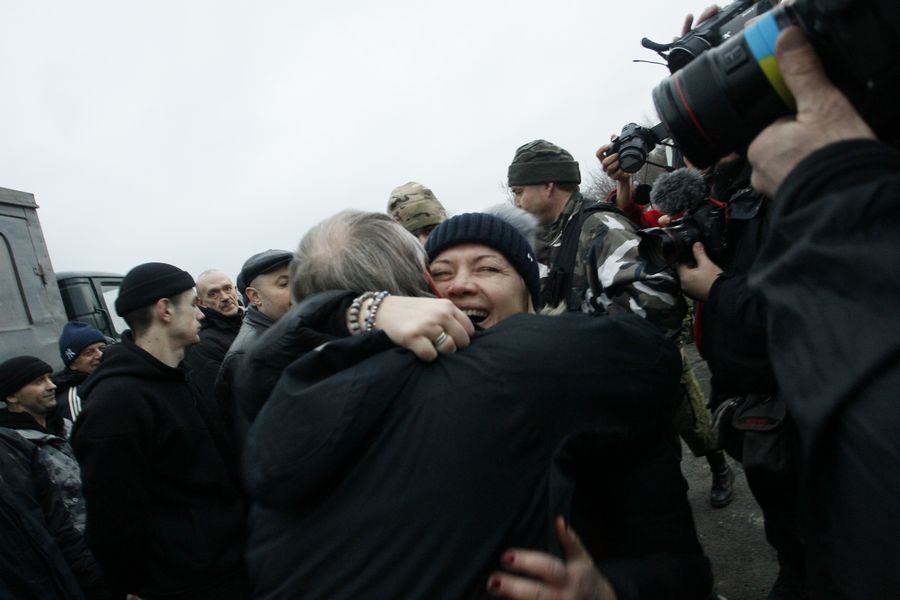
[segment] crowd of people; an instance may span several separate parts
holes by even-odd
[[[713,572],[696,533],[680,465],[680,436],[711,465],[711,505],[728,505],[733,477],[723,452],[742,462],[780,568],[768,598],[890,598],[900,596],[900,574],[892,567],[900,518],[900,417],[893,405],[900,387],[899,346],[890,333],[898,284],[895,226],[900,184],[900,154],[876,136],[830,81],[802,33],[791,27],[778,38],[778,59],[786,84],[798,100],[798,114],[762,130],[745,157],[727,157],[703,174],[712,198],[744,206],[729,222],[726,254],[712,259],[698,242],[691,262],[653,269],[639,249],[642,210],[633,204],[633,182],[606,145],[596,155],[618,188],[606,200],[590,201],[579,192],[580,168],[568,151],[543,139],[518,147],[507,170],[514,204],[450,217],[430,189],[412,181],[392,191],[385,213],[344,210],[310,228],[294,251],[269,249],[248,257],[235,281],[215,268],[194,277],[171,263],[144,263],[128,271],[114,307],[130,328],[115,342],[84,323],[68,323],[59,337],[62,372],[35,357],[19,356],[0,364],[0,519],[0,596],[12,598],[108,599],[382,598],[715,599]],[[708,409],[681,357],[686,317],[713,377]],[[676,217],[656,207],[655,223]]]

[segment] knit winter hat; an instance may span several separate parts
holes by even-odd
[[[115,308],[118,315],[122,316],[136,309],[151,305],[161,298],[169,298],[194,287],[195,283],[190,274],[183,270],[170,264],[155,262],[142,264],[130,270],[123,279],[119,291],[119,295],[115,302]]]
[[[0,402],[5,402],[7,397],[15,393],[27,384],[42,375],[52,373],[52,367],[41,359],[31,356],[18,356],[10,359],[0,364]]]
[[[75,321],[71,321],[65,325],[59,339],[59,347],[60,355],[66,367],[69,366],[74,359],[89,345],[99,342],[106,342],[106,337],[99,331],[90,325],[85,323]]]
[[[251,256],[243,265],[238,278],[239,283],[237,287],[242,294],[245,294],[246,287],[251,286],[254,279],[261,274],[267,273],[275,269],[290,262],[293,257],[293,253],[285,250],[270,249]]]
[[[540,139],[525,144],[517,149],[512,162],[508,169],[508,186],[532,185],[552,182],[563,183],[581,183],[581,178],[578,164],[570,153],[560,147],[545,140]]]
[[[464,243],[473,243],[484,244],[500,252],[510,263],[522,278],[535,306],[539,306],[540,284],[538,265],[531,247],[523,235],[514,227],[502,218],[484,213],[467,213],[455,216],[440,224],[429,236],[425,246],[429,261],[433,261],[443,250]]]
[[[430,189],[417,182],[409,182],[392,190],[389,200],[387,211],[389,215],[411,233],[415,233],[421,229],[439,224],[447,219],[446,211]]]

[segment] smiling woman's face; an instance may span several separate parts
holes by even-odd
[[[529,295],[522,278],[501,253],[485,245],[469,243],[454,246],[441,252],[431,263],[430,272],[437,290],[443,297],[448,299],[469,316],[474,323],[487,328],[512,315],[529,310]]]

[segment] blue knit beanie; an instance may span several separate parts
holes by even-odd
[[[71,321],[65,325],[59,339],[59,347],[60,355],[66,367],[69,366],[74,359],[89,345],[99,342],[107,342],[106,337],[99,331],[90,325],[85,323],[75,321]]]
[[[425,246],[429,261],[433,261],[442,251],[450,247],[466,243],[484,244],[500,252],[509,262],[522,278],[535,306],[539,306],[540,286],[539,268],[532,249],[524,236],[512,225],[502,218],[486,213],[465,213],[448,219],[435,228],[429,236]]]

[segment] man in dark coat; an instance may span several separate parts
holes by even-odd
[[[56,413],[50,416],[51,425],[55,432],[69,434],[73,423],[80,413],[83,404],[78,393],[78,387],[99,365],[107,345],[107,338],[97,329],[85,323],[73,321],[65,325],[59,339],[59,351],[65,367],[60,371],[53,374],[52,379],[57,388],[56,392],[57,406]]]
[[[571,514],[574,527],[583,532],[599,567],[621,598],[705,598],[711,587],[709,567],[696,538],[671,426],[682,365],[677,349],[654,326],[634,315],[566,315],[556,318],[514,313],[472,340],[470,347],[426,364],[409,352],[392,347],[386,335],[378,331],[329,343],[289,365],[251,428],[244,456],[244,476],[253,501],[247,557],[257,598],[350,598],[361,597],[460,598],[484,596],[486,583],[502,551],[511,546],[556,550],[552,523],[556,514]],[[481,235],[500,252],[517,253],[512,276],[529,280],[512,293],[535,297],[539,289],[537,267],[526,241],[497,217],[464,215],[441,224],[428,241],[444,240],[441,230],[462,222],[459,235]],[[277,325],[295,334],[302,326],[303,303]],[[442,334],[434,348],[447,344]]]
[[[288,266],[294,255],[288,251],[270,249],[251,256],[243,265],[238,281],[245,282],[243,289],[238,289],[250,302],[240,330],[224,358],[216,380],[215,391],[218,404],[230,431],[235,435],[239,448],[249,425],[249,418],[236,403],[232,390],[237,372],[244,368],[244,359],[247,351],[261,334],[267,330],[290,309],[291,303]]]
[[[871,127],[828,80],[812,47],[797,27],[781,33],[776,49],[780,69],[797,102],[798,116],[779,120],[761,132],[749,147],[754,187],[773,197],[773,227],[750,274],[750,284],[761,292],[767,304],[769,349],[779,389],[796,421],[802,444],[803,484],[801,498],[811,594],[813,598],[900,598],[899,569],[900,473],[900,347],[897,308],[900,291],[900,226],[900,156],[896,148],[875,140],[875,133],[896,141],[896,118],[871,123],[893,128],[893,135]],[[899,24],[895,3],[866,3],[866,10],[881,5],[885,33]],[[883,53],[890,58],[881,72],[896,83],[897,46]],[[873,99],[894,99],[890,90],[873,85]]]
[[[220,407],[216,398],[215,386],[219,370],[230,347],[242,327],[243,311],[238,301],[238,291],[228,275],[219,270],[206,270],[197,279],[197,305],[203,315],[199,342],[186,350],[184,363],[189,381],[200,393],[200,409],[221,451],[228,456],[235,456],[234,436],[228,412]]]
[[[471,347],[427,365],[408,352],[393,348],[353,364],[389,343],[383,334],[334,342],[294,363],[284,375],[249,433],[244,472],[255,504],[251,513],[248,561],[258,597],[352,598],[361,597],[459,598],[480,596],[496,560],[508,546],[553,549],[552,517],[582,504],[571,474],[580,457],[589,456],[604,493],[590,495],[597,502],[573,517],[573,526],[599,542],[592,549],[599,568],[624,598],[703,598],[710,588],[708,565],[697,541],[670,430],[681,363],[674,346],[641,318],[571,315],[555,318],[519,314],[504,321],[473,340]],[[560,388],[547,372],[566,377],[569,384]],[[289,437],[275,433],[291,423]]]
[[[0,551],[0,597],[21,600],[50,600],[54,599],[77,600],[97,600],[110,598],[99,569],[82,536],[72,526],[68,512],[37,455],[37,448],[12,431],[0,427]]]
[[[193,278],[179,268],[163,263],[147,263],[131,269],[122,282],[115,309],[132,328],[124,333],[122,343],[110,349],[101,365],[84,387],[85,408],[72,434],[72,444],[82,468],[83,489],[87,504],[87,537],[115,592],[136,594],[143,599],[234,599],[245,597],[243,569],[243,506],[224,459],[198,409],[198,402],[180,366],[186,347],[198,342],[200,313],[194,304]]]

